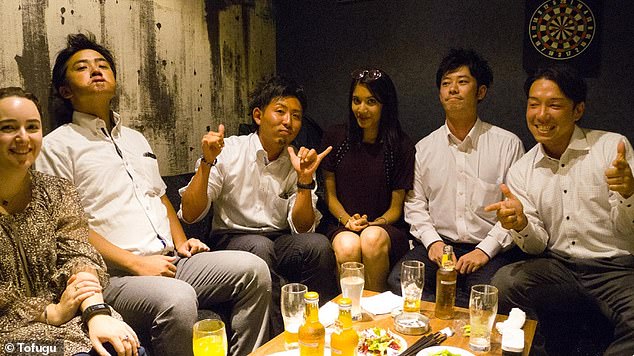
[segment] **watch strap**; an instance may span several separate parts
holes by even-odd
[[[94,304],[87,307],[82,313],[82,322],[85,326],[89,320],[96,315],[112,315],[112,312],[108,304],[104,303],[97,303],[99,304]]]
[[[316,183],[314,179],[313,179],[310,184],[303,184],[299,182],[297,182],[297,188],[300,189],[305,189],[312,190],[316,187]]]

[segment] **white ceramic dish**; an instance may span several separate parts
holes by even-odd
[[[461,356],[475,356],[474,354],[466,350],[457,347],[447,346],[435,346],[427,348],[426,348],[422,350],[417,353],[417,356],[429,356],[442,351],[446,350],[454,354],[457,354]]]

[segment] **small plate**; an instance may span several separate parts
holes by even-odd
[[[416,356],[429,356],[442,351],[446,350],[454,354],[457,354],[461,356],[475,356],[474,354],[466,350],[457,347],[447,346],[434,346],[432,347],[426,348],[418,352]]]

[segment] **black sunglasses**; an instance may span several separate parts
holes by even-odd
[[[377,69],[371,69],[367,70],[363,69],[359,69],[352,72],[351,75],[354,80],[373,81],[378,79],[381,78],[382,74],[381,70]]]

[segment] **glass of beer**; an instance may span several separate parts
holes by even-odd
[[[341,265],[340,281],[343,297],[350,298],[352,301],[351,315],[353,320],[362,320],[362,315],[360,302],[364,287],[364,265],[359,262],[346,262]]]
[[[227,344],[227,338],[224,324],[221,320],[211,319],[204,319],[195,323],[193,327],[193,350],[194,356],[226,356],[228,347]]]
[[[470,319],[471,328],[469,344],[470,348],[474,351],[482,352],[491,350],[491,333],[497,313],[498,305],[498,291],[495,286],[481,284],[483,285],[474,285],[471,289],[469,305]]]
[[[283,286],[281,292],[281,310],[284,323],[284,344],[286,350],[296,349],[299,348],[298,339],[298,333],[299,327],[303,324],[305,308],[304,295],[308,290],[306,285],[298,283],[290,283]]]
[[[402,262],[400,275],[401,277],[401,283],[402,295],[404,299],[403,312],[406,313],[420,313],[420,302],[424,285],[425,267],[423,262],[415,260],[407,260]]]

